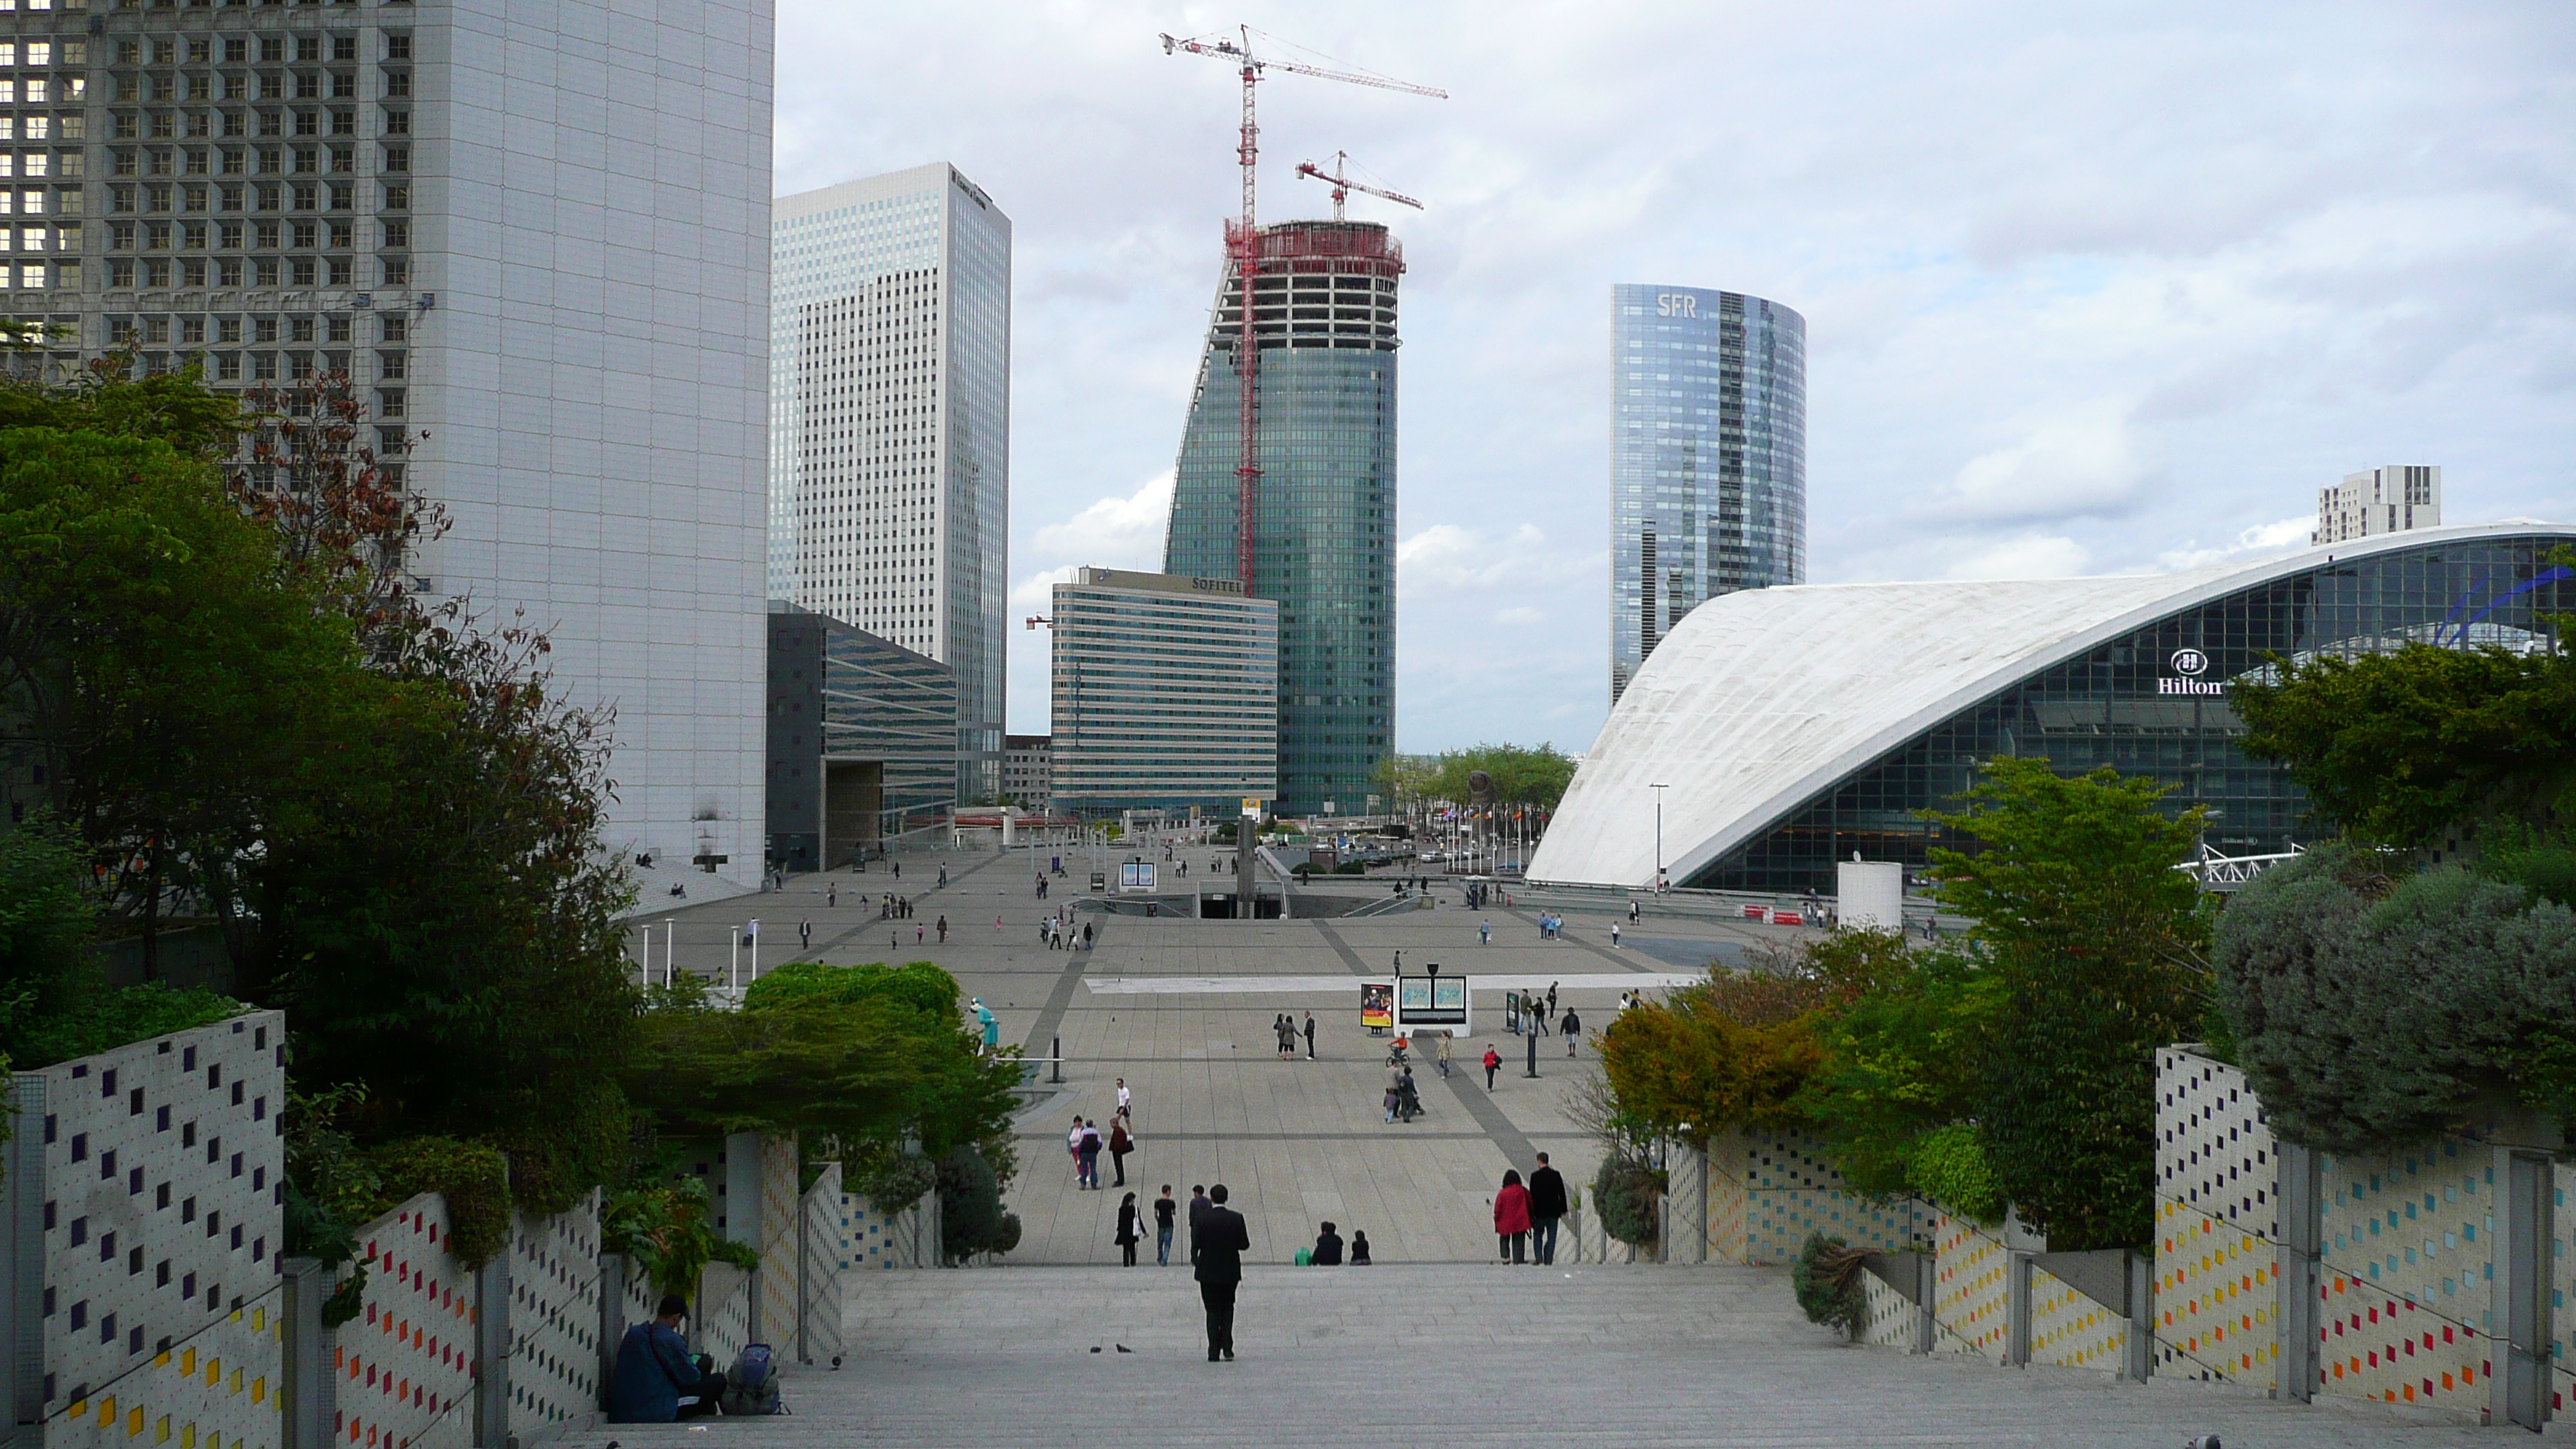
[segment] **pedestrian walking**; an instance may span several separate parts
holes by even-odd
[[[1082,1183],[1092,1190],[1099,1190],[1100,1185],[1097,1181],[1097,1160],[1105,1144],[1095,1121],[1086,1121],[1078,1145],[1078,1155]]]
[[[1401,1068],[1401,1075],[1398,1085],[1398,1114],[1401,1121],[1408,1123],[1423,1112],[1410,1066]]]
[[[1207,1209],[1213,1205],[1202,1185],[1193,1185],[1191,1191],[1193,1195],[1188,1206],[1187,1220],[1190,1236],[1188,1247],[1188,1260],[1194,1268],[1198,1259],[1201,1228]]]
[[[1561,1033],[1567,1045],[1567,1054],[1569,1058],[1575,1057],[1581,1025],[1577,1013],[1569,1007],[1562,1018],[1561,1024]]]
[[[1302,1034],[1304,1038],[1307,1060],[1316,1060],[1315,1045],[1316,1024],[1312,1010],[1307,1010],[1304,1017]]]
[[[809,918],[800,921],[800,950],[810,951],[811,947],[812,924]]]
[[[1131,1092],[1124,1082],[1123,1076],[1115,1080],[1116,1111],[1119,1116],[1131,1115]]]
[[[1114,1114],[1108,1140],[1108,1149],[1113,1159],[1116,1186],[1125,1186],[1124,1159],[1133,1148],[1134,1142],[1128,1130],[1127,1118],[1123,1110]]]
[[[1502,1061],[1498,1053],[1490,1042],[1482,1060],[1482,1064],[1486,1073],[1489,1093],[1494,1089],[1495,1080]]]
[[[1123,1266],[1132,1267],[1137,1264],[1137,1243],[1141,1240],[1140,1219],[1135,1192],[1124,1194],[1118,1213],[1116,1234],[1114,1240],[1121,1249]]]
[[[998,1051],[998,1019],[981,1001],[979,996],[971,999],[971,1009],[983,1033],[983,1051],[988,1057]]]
[[[837,908],[837,882],[829,884],[827,888],[827,907]]]
[[[943,913],[937,920],[936,927],[938,939],[943,945],[948,931],[948,924]]]
[[[1491,937],[1490,921],[1480,921],[1479,926],[1480,944],[1489,946]]]
[[[1551,1018],[1556,1017],[1559,994],[1559,983],[1552,980],[1546,994],[1546,1015]]]
[[[1498,1237],[1498,1252],[1503,1261],[1516,1265],[1523,1263],[1531,1219],[1529,1194],[1517,1169],[1506,1170],[1501,1189],[1492,1201],[1495,1232]]]
[[[1621,925],[1615,918],[1610,927],[1611,944],[1614,950],[1620,949]]]
[[[1401,1069],[1392,1055],[1385,1069],[1382,1096],[1383,1122],[1392,1124],[1401,1105],[1402,1078]]]
[[[1236,1300],[1242,1276],[1241,1255],[1251,1247],[1246,1223],[1239,1214],[1224,1206],[1229,1196],[1226,1186],[1220,1183],[1209,1188],[1209,1205],[1194,1236],[1194,1277],[1200,1286],[1206,1318],[1209,1362],[1233,1361]]]
[[[1629,909],[1628,918],[1632,923],[1641,920],[1641,910],[1639,902],[1632,898],[1629,903]]]
[[[916,945],[921,944],[925,938],[926,929],[922,922],[915,921],[916,933]]]
[[[939,866],[938,884],[943,887],[948,884],[948,871],[944,862]]]
[[[1450,1076],[1450,1067],[1454,1037],[1454,1032],[1444,1030],[1439,1034],[1436,1056],[1438,1071],[1444,1080]]]
[[[1560,1221],[1568,1212],[1569,1199],[1562,1175],[1552,1167],[1548,1153],[1540,1152],[1536,1156],[1537,1166],[1528,1180],[1528,1211],[1531,1224],[1531,1259],[1537,1266],[1553,1265]]]
[[[1156,1219],[1158,1266],[1167,1266],[1173,1239],[1178,1206],[1172,1195],[1173,1190],[1171,1184],[1163,1184],[1160,1195],[1153,1205]]]
[[[1083,1190],[1083,1167],[1081,1157],[1081,1150],[1084,1122],[1078,1114],[1069,1132],[1067,1142],[1069,1156],[1075,1167],[1077,1175],[1077,1190]]]

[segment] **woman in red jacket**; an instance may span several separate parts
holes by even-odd
[[[1493,1202],[1495,1230],[1498,1235],[1498,1247],[1502,1259],[1516,1265],[1524,1263],[1527,1238],[1531,1228],[1528,1193],[1517,1170],[1507,1170],[1501,1188]]]

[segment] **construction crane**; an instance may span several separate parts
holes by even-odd
[[[1260,474],[1257,451],[1257,351],[1255,335],[1255,282],[1260,266],[1256,213],[1257,135],[1255,96],[1258,81],[1270,70],[1442,99],[1447,92],[1362,72],[1339,71],[1254,53],[1249,26],[1239,25],[1237,38],[1229,40],[1219,35],[1186,39],[1160,34],[1166,55],[1182,52],[1219,59],[1238,66],[1242,90],[1238,158],[1241,171],[1241,221],[1228,227],[1228,250],[1235,264],[1240,306],[1236,363],[1239,383],[1240,450],[1238,470],[1238,577],[1246,597],[1255,596],[1255,506]]]
[[[1347,193],[1354,190],[1421,210],[1423,203],[1414,198],[1351,180],[1346,175],[1347,152],[1336,151],[1336,168],[1329,174],[1311,162],[1300,162],[1296,169],[1296,175],[1326,182],[1332,186],[1333,218],[1337,223],[1344,220],[1344,205]]]

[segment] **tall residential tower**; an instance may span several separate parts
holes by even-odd
[[[771,0],[672,0],[644,11],[593,0],[492,4],[399,0],[310,4],[32,2],[0,8],[0,214],[0,308],[56,329],[45,354],[20,358],[59,377],[108,349],[131,345],[156,370],[199,360],[217,390],[344,371],[368,407],[403,486],[442,505],[453,527],[405,560],[417,587],[547,631],[556,686],[576,702],[615,708],[609,840],[667,868],[693,859],[747,887],[762,871],[762,483],[773,56]]]
[[[769,593],[949,665],[957,672],[960,801],[980,801],[1000,791],[1004,725],[1009,455],[1011,224],[986,194],[949,164],[937,163],[776,200],[772,320]]]
[[[1233,578],[1278,606],[1278,813],[1291,815],[1364,812],[1374,766],[1392,747],[1395,624],[1397,287],[1404,266],[1400,247],[1380,223],[1303,221],[1261,227],[1253,302],[1258,358],[1254,579],[1239,580],[1240,385],[1235,363],[1244,293],[1237,260],[1228,260],[1178,460],[1164,571],[1182,577]]]
[[[1619,283],[1613,297],[1611,516],[1611,696],[1614,703],[1660,639],[1702,600],[1743,589],[1802,582],[1805,576],[1805,321],[1796,311],[1760,298],[1706,289]]]

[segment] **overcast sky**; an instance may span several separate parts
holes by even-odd
[[[1236,195],[1234,73],[1211,59],[1164,55],[1156,37],[1249,23],[1332,62],[1448,89],[1443,102],[1286,75],[1261,85],[1263,219],[1329,214],[1326,192],[1291,168],[1345,149],[1383,185],[1425,200],[1422,213],[1354,197],[1352,215],[1391,222],[1403,242],[1398,747],[1423,752],[1491,739],[1586,748],[1606,713],[1609,292],[1617,281],[1720,287],[1782,301],[1807,317],[1810,581],[2155,572],[2305,541],[2318,487],[2374,463],[2441,464],[2449,522],[2576,514],[2576,3],[2000,3],[1273,3],[783,3],[779,14],[776,185],[782,194],[943,159],[984,187],[1016,225],[1010,728],[1046,729],[1046,635],[1018,625],[1077,564],[1159,568],[1168,484]]]

